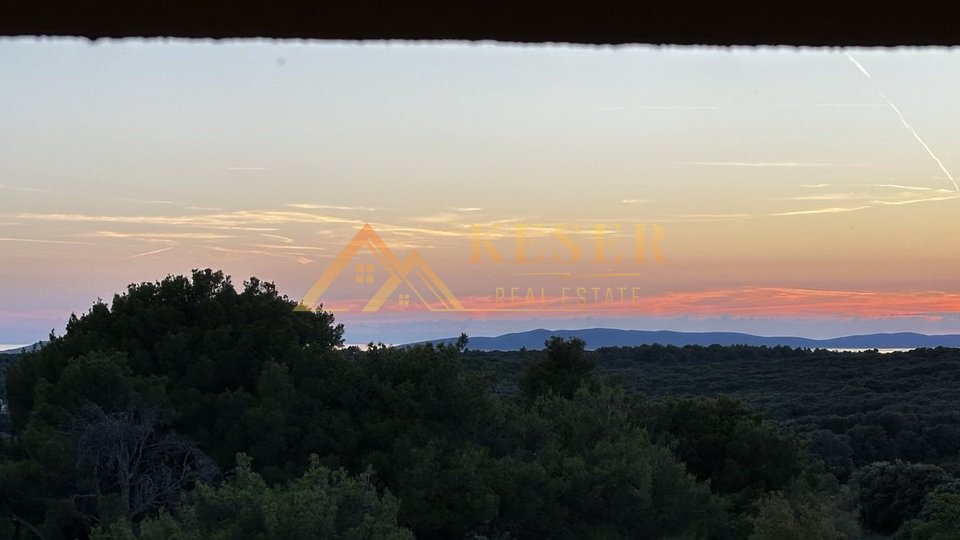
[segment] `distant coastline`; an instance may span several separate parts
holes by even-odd
[[[826,348],[832,352],[854,352],[852,353],[864,352],[874,350],[882,354],[901,352],[907,352],[917,349],[914,347],[909,348]]]

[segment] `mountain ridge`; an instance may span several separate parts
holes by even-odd
[[[693,345],[707,346],[714,345],[786,346],[798,348],[863,349],[901,349],[948,347],[960,347],[960,334],[927,335],[911,332],[860,334],[824,339],[817,339],[794,336],[764,336],[735,332],[686,332],[662,330],[627,330],[604,328],[570,329],[550,330],[542,328],[487,337],[470,337],[468,349],[488,351],[498,350],[541,349],[545,340],[554,335],[565,338],[576,337],[585,340],[589,349],[604,347],[635,346],[649,344],[672,345],[676,346]],[[451,337],[417,342],[437,344],[442,343],[453,344],[457,338]]]

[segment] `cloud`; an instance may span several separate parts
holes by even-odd
[[[894,206],[926,202],[950,200],[960,198],[960,193],[955,193],[957,194],[937,197],[932,197],[895,201],[873,201],[874,203],[889,206]]]
[[[54,244],[86,245],[90,242],[67,241],[63,240],[50,240],[42,239],[22,238],[0,237],[0,242],[10,242],[31,243]]]
[[[598,108],[599,111],[610,112],[636,110],[718,110],[723,108],[719,106],[709,105],[635,105],[631,106],[607,107]]]
[[[936,291],[883,292],[879,291],[829,290],[782,287],[737,287],[704,290],[665,292],[633,297],[633,290],[627,289],[624,293],[624,301],[620,301],[619,290],[615,287],[614,301],[594,303],[592,295],[586,305],[573,305],[568,294],[565,304],[559,295],[546,295],[541,298],[538,289],[534,303],[525,302],[525,289],[521,288],[518,301],[511,305],[502,299],[498,302],[493,295],[460,296],[460,300],[468,312],[489,316],[498,314],[507,317],[518,312],[591,313],[619,313],[632,316],[735,317],[794,318],[818,319],[827,318],[863,318],[878,319],[908,317],[936,317],[960,311],[960,294]]]
[[[883,206],[897,206],[930,202],[950,200],[960,198],[960,194],[948,189],[894,184],[859,184],[859,185],[887,190],[880,199],[875,193],[853,193],[849,192],[820,194],[778,198],[777,200],[808,201],[864,201],[861,205],[853,207],[835,207],[775,213],[771,216],[787,216],[832,213],[848,212]],[[898,190],[893,192],[888,190]]]
[[[678,164],[705,166],[736,167],[781,167],[785,168],[806,167],[857,167],[866,166],[866,163],[817,162],[804,162],[788,161],[778,162],[756,161],[745,162],[743,161],[721,162],[711,161],[692,161],[688,162],[674,162]]]
[[[626,199],[622,199],[620,202],[623,204],[640,204],[652,202],[648,199],[636,198],[628,198]]]
[[[790,197],[785,197],[777,198],[777,200],[812,201],[825,200],[860,200],[870,198],[867,195],[855,193],[824,193],[826,194],[809,195]]]
[[[268,171],[269,169],[264,167],[252,166],[229,166],[224,169],[230,171]]]
[[[287,203],[287,207],[302,209],[318,209],[331,210],[354,211],[360,211],[369,212],[378,210],[380,208],[370,207],[342,206],[322,204],[304,203]]]
[[[857,185],[872,187],[898,189],[920,191],[934,191],[934,189],[935,188],[920,186],[914,186],[895,184],[859,184]],[[953,193],[951,190],[937,189],[935,191],[945,192]]]
[[[62,191],[58,191],[47,189],[27,187],[16,186],[12,186],[4,184],[0,184],[0,189],[12,191],[16,191],[34,193],[63,193]]]
[[[136,258],[148,256],[152,255],[157,254],[171,250],[174,247],[166,247],[168,248],[163,248],[151,251],[140,253],[130,256],[130,258]]]
[[[764,287],[745,287],[741,288],[671,293],[644,298],[643,303],[651,314],[723,315],[755,315],[801,317],[845,316],[850,317],[896,317],[908,315],[948,313],[960,311],[960,294],[937,291],[886,292]]]
[[[153,200],[133,198],[130,197],[114,196],[113,199],[139,203],[143,204],[158,205],[166,205],[181,206],[181,203],[167,200]]]
[[[680,214],[673,217],[683,220],[705,221],[730,220],[739,220],[748,219],[752,217],[750,214],[742,213],[729,213],[725,214],[721,213],[715,214],[698,214]]]
[[[298,223],[329,224],[362,224],[360,220],[349,219],[304,212],[278,211],[235,211],[234,212],[175,216],[139,215],[100,215],[53,213],[12,213],[0,214],[0,217],[29,220],[60,222],[95,222],[156,225],[215,227],[230,229],[252,224],[275,224]]]
[[[786,212],[769,214],[772,216],[793,216],[819,214],[828,214],[849,212],[872,208],[868,205],[852,207],[835,207],[807,210]]]
[[[292,243],[294,240],[291,238],[280,235],[268,234],[261,234],[260,236],[268,238],[271,238],[279,240],[285,243]]]
[[[322,251],[326,251],[327,248],[315,246],[302,246],[282,245],[260,244],[249,244],[253,247],[264,248],[268,249],[291,250],[303,250]]]
[[[161,241],[188,240],[217,240],[222,239],[235,238],[235,236],[200,232],[167,233],[163,232],[133,233],[127,233],[112,231],[97,231],[84,236],[111,238],[127,238],[141,240],[150,242]]]
[[[820,104],[814,104],[810,107],[819,108],[878,108],[885,107],[885,104],[873,103],[824,103]]]
[[[459,220],[461,216],[455,213],[447,212],[433,215],[413,217],[409,219],[413,221],[428,223],[450,223]]]
[[[400,226],[380,223],[380,224],[375,223],[370,225],[379,233],[390,233],[404,235],[420,235],[438,237],[462,237],[466,233],[455,231],[418,227]]]

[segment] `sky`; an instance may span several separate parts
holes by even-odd
[[[447,43],[364,43],[271,41],[81,40],[29,38],[0,41],[0,344],[30,343],[63,329],[66,319],[134,283],[208,267],[224,270],[238,284],[253,276],[272,282],[292,299],[321,303],[347,325],[346,342],[404,342],[459,334],[490,335],[536,328],[612,327],[827,337],[872,332],[960,333],[960,135],[953,120],[960,117],[960,53],[946,49],[838,49],[544,46]],[[342,254],[366,224],[386,248]],[[370,310],[370,298],[379,294],[383,303]]]

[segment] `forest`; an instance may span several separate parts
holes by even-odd
[[[840,539],[957,540],[960,532],[960,349],[936,348],[889,354],[746,346],[677,347],[653,345],[592,350],[580,339],[549,338],[542,350],[483,352],[470,350],[467,335],[452,345],[343,347],[344,328],[325,310],[301,311],[272,284],[252,277],[237,287],[224,273],[208,269],[137,284],[68,321],[65,332],[37,351],[0,356],[4,403],[0,428],[0,538],[189,539],[654,539],[777,540]]]

